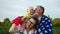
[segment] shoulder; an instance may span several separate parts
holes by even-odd
[[[43,14],[42,19],[46,20],[50,20],[52,19],[48,17],[44,15]]]
[[[43,15],[41,19],[41,22],[44,23],[51,23],[51,19],[44,15]]]

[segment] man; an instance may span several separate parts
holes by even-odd
[[[52,28],[51,19],[44,15],[43,16],[44,11],[44,7],[40,6],[37,6],[35,10],[35,12],[39,14],[38,18],[39,22],[37,29],[37,30],[36,34],[52,34]]]

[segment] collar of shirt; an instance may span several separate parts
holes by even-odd
[[[23,34],[27,34],[27,32],[25,28]],[[31,32],[32,34],[31,29],[28,34],[31,34]],[[35,34],[36,34],[36,30],[35,29]]]
[[[40,22],[41,18],[41,17],[39,17],[38,19]]]

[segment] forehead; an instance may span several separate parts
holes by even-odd
[[[38,6],[37,9],[42,9],[42,8]]]

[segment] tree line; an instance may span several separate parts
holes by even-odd
[[[5,18],[3,22],[0,22],[0,26],[10,27],[12,25],[10,20],[8,19],[10,18]],[[60,26],[60,18],[55,18],[50,20],[52,20],[53,27],[54,26],[57,27],[55,26]]]

